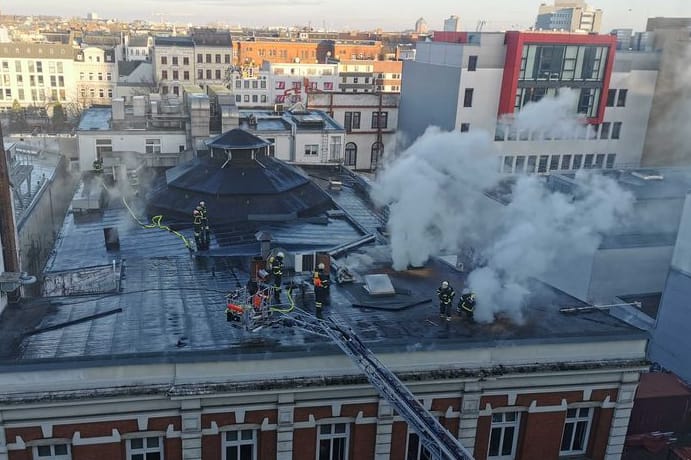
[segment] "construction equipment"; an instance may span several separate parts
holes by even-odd
[[[286,326],[295,326],[313,334],[328,338],[338,346],[362,371],[370,382],[378,391],[406,421],[411,429],[418,434],[422,444],[433,460],[473,460],[472,456],[454,436],[430,413],[423,406],[398,378],[394,373],[384,366],[374,354],[357,336],[349,326],[339,324],[332,319],[322,320],[307,312],[296,308],[292,296],[292,284],[287,288],[288,307],[271,305],[269,300],[273,298],[271,290],[275,287],[260,282],[254,295],[246,288],[239,289],[230,294],[226,312],[229,321],[242,321],[247,330],[256,331],[269,324],[281,323]]]

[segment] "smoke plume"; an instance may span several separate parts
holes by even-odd
[[[373,187],[372,198],[378,205],[388,205],[390,214],[388,223],[393,265],[397,271],[422,264],[432,256],[472,249],[476,269],[468,275],[467,284],[477,295],[476,319],[485,322],[492,321],[496,313],[503,312],[519,323],[522,319],[521,309],[527,299],[530,280],[550,270],[557,257],[596,249],[604,233],[610,231],[623,221],[632,209],[633,197],[609,178],[580,171],[576,177],[579,187],[577,193],[568,195],[548,190],[542,177],[519,176],[511,188],[508,204],[502,204],[486,196],[487,191],[504,189],[507,177],[498,174],[498,156],[488,133],[441,132],[437,127],[429,129],[382,171]],[[525,107],[514,119],[514,126],[564,138],[578,136],[585,127],[570,111],[574,104],[572,91],[564,91],[559,95]]]

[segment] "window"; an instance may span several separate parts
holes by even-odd
[[[344,127],[348,133],[349,132],[354,129],[360,129],[360,120],[361,112],[345,112],[344,121]]]
[[[167,56],[161,56],[161,65],[167,65]]]
[[[189,71],[183,71],[183,80],[189,81],[190,80],[190,76]]]
[[[177,96],[179,95],[179,87],[177,86],[173,86],[172,89],[173,94]]]
[[[245,94],[244,97],[244,102],[249,102],[250,100],[250,96],[247,94]]]
[[[203,63],[203,54],[197,54],[197,63]]]
[[[380,142],[373,142],[371,150],[371,168],[375,168],[379,162],[382,155],[384,151],[384,145]]]
[[[605,155],[603,154],[597,154],[595,158],[595,161],[594,168],[598,169],[602,169],[604,167]]]
[[[494,413],[492,417],[488,455],[488,459],[513,459],[515,455],[518,436],[520,414],[516,412]]]
[[[146,153],[155,154],[160,154],[161,152],[161,140],[159,139],[146,139],[145,142],[145,149]]]
[[[352,142],[348,142],[345,146],[345,153],[344,164],[347,166],[356,166],[357,152],[357,145]]]
[[[407,442],[405,460],[432,460],[432,456],[426,448],[421,444],[419,437],[416,432],[409,431],[408,436]]]
[[[230,64],[230,54],[224,54],[224,63],[226,64]]]
[[[461,123],[460,127],[460,131],[463,132],[469,132],[470,128],[470,123]]]
[[[248,429],[233,431],[226,432],[223,438],[223,460],[256,460],[257,444],[257,434],[256,430]]]
[[[261,80],[260,83],[260,87],[261,89],[265,89],[267,88],[267,84],[266,80]]]
[[[112,74],[111,72],[107,72],[106,75],[106,80],[108,81],[112,81]]]
[[[172,65],[178,65],[178,58],[179,57],[176,56],[172,57]]]
[[[463,107],[472,107],[473,96],[474,90],[473,88],[466,88],[465,91],[464,98]]]
[[[304,147],[304,154],[307,155],[317,155],[318,153],[319,148],[318,144],[306,144]]]
[[[324,90],[333,90],[333,83],[331,82],[324,82],[323,86],[324,88]]]
[[[235,98],[237,103],[242,101],[242,96],[240,94],[236,94]]]
[[[584,169],[590,169],[594,166],[593,165],[594,154],[587,154],[585,155],[584,166],[583,164]]]
[[[215,78],[216,80],[220,80],[221,78],[221,70],[217,69],[215,71]]]
[[[572,169],[581,169],[582,165],[583,155],[581,154],[575,154],[573,160],[573,164]]]
[[[161,438],[157,437],[148,437],[144,438],[139,438],[129,439],[127,443],[127,460],[161,460],[163,457],[163,445]]]
[[[337,161],[341,159],[341,155],[342,139],[340,136],[331,136],[330,149],[330,161]]]
[[[616,160],[617,156],[617,154],[615,153],[608,153],[607,156],[607,163],[605,167],[608,169],[610,169],[614,168],[614,160]]]
[[[615,103],[616,95],[616,89],[610,89],[608,90],[606,106],[609,107],[613,107]]]
[[[379,128],[386,129],[388,124],[388,112],[372,112],[372,120],[371,127],[374,129]]]
[[[551,155],[550,160],[549,169],[550,171],[557,170],[559,166],[560,155]]]
[[[207,80],[211,80],[211,69],[206,69],[206,78]]]
[[[103,79],[103,74],[102,72],[98,72],[97,75],[97,79],[100,81],[104,80]]]
[[[205,57],[206,63],[211,63],[212,61],[212,57],[211,57],[212,55],[210,54],[206,54]]]
[[[40,73],[43,72],[42,69],[42,61],[36,61],[36,72]]]
[[[276,145],[275,138],[266,138],[267,141],[271,143],[270,144],[268,147],[268,152],[269,156],[274,157],[275,155],[275,149]]]
[[[53,444],[49,445],[37,446],[33,448],[33,458],[38,460],[42,459],[59,460],[67,460],[71,459],[69,446],[66,444]]]
[[[547,167],[549,156],[547,155],[541,155],[539,158],[538,169],[538,173],[543,173],[547,171]]]
[[[623,107],[626,105],[627,93],[627,89],[620,89],[619,92],[617,100],[617,107]]]
[[[511,173],[513,172],[513,168],[515,156],[508,155],[503,157],[503,167],[502,172],[505,173]]]
[[[348,425],[345,423],[337,423],[335,424],[322,425],[319,427],[318,444],[318,460],[344,460],[348,458]]]
[[[112,153],[112,139],[96,139],[96,154],[97,158],[102,158],[103,153]]]
[[[178,80],[179,78],[179,71],[177,70],[173,70],[172,74],[173,80]]]
[[[260,96],[261,102],[262,103],[267,103],[267,99],[268,101],[267,95],[263,94]]]
[[[471,55],[469,56],[468,65],[468,71],[476,71],[477,66],[478,56],[476,55]]]
[[[183,65],[189,65],[190,61],[189,62],[189,57],[183,57]]]
[[[533,155],[529,155],[531,156],[528,156],[527,164],[526,173],[534,173],[535,171],[537,156]]]
[[[204,78],[204,70],[202,69],[198,69],[197,78],[199,80],[203,80]]]
[[[250,81],[248,80],[243,80],[243,88],[245,89],[249,89],[250,87]]]
[[[253,103],[257,103],[258,101],[258,95],[254,94],[253,96],[252,94],[252,101]]]
[[[564,170],[569,170],[570,168],[571,159],[571,155],[567,154],[568,155],[563,155],[561,161],[561,169]]]
[[[622,122],[614,122],[612,125],[611,139],[615,139],[616,140],[620,139],[621,134]]]
[[[215,62],[216,64],[220,64],[221,62],[221,54],[215,54]]]
[[[163,80],[167,80],[168,78],[168,74],[167,70],[162,70],[161,73],[161,79]]]
[[[589,436],[590,426],[592,418],[592,408],[580,408],[576,409],[568,409],[565,422],[561,445],[560,454],[578,454],[585,453],[587,446]]]
[[[601,126],[600,135],[600,139],[608,139],[609,137],[610,130],[611,124],[610,122],[603,122]]]

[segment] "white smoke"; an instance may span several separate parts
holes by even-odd
[[[599,245],[602,234],[614,229],[632,210],[633,197],[611,180],[595,174],[579,173],[576,178],[580,186],[577,194],[569,195],[548,190],[543,179],[535,176],[520,176],[513,185],[509,204],[503,207],[486,196],[483,192],[498,188],[506,177],[498,174],[498,157],[488,133],[441,132],[438,128],[430,128],[380,174],[373,188],[372,197],[377,204],[389,206],[389,227],[393,266],[398,270],[422,264],[432,256],[444,253],[457,253],[468,247],[474,248],[475,262],[481,261],[481,267],[469,274],[467,284],[477,295],[476,319],[485,322],[492,321],[496,313],[503,312],[519,322],[523,319],[521,309],[529,293],[529,280],[550,270],[557,258],[580,251],[592,251]],[[513,120],[519,128],[567,137],[577,136],[584,124],[570,111],[574,107],[573,92],[565,91],[557,98],[548,97],[539,102],[525,107]]]

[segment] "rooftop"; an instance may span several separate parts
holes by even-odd
[[[192,359],[200,354],[240,360],[271,356],[295,356],[338,353],[337,349],[318,336],[280,324],[251,333],[225,320],[225,293],[247,283],[250,259],[259,253],[259,244],[218,245],[219,234],[212,228],[211,250],[206,253],[191,253],[176,235],[158,228],[141,228],[119,200],[113,200],[106,212],[80,217],[68,214],[46,270],[46,278],[63,281],[47,287],[60,296],[40,298],[16,308],[8,307],[0,318],[0,363],[53,363],[60,367],[77,366],[85,362],[166,362]],[[525,321],[522,325],[500,316],[491,324],[470,323],[455,316],[452,321],[439,323],[437,306],[431,302],[440,279],[448,279],[460,292],[466,275],[438,258],[422,268],[396,272],[391,269],[387,247],[378,243],[361,249],[362,253],[348,252],[335,263],[348,265],[355,275],[355,283],[332,285],[331,302],[323,314],[349,326],[376,352],[510,346],[519,343],[575,343],[633,339],[641,339],[641,332],[599,310],[568,316],[560,312],[559,307],[583,305],[578,300],[535,280],[524,314]],[[342,191],[329,191],[341,211],[321,221],[266,223],[259,229],[272,235],[272,246],[298,252],[335,249],[352,243],[383,220],[358,193],[352,177],[344,174]],[[396,291],[395,297],[369,297],[362,285],[366,274],[388,274]],[[118,229],[120,249],[108,251],[104,244],[104,228]],[[292,273],[288,262],[287,278],[297,283],[309,281],[310,273]],[[296,306],[313,312],[312,301],[296,291]],[[118,290],[115,283],[116,267],[124,266]],[[182,228],[180,234],[191,239],[191,228]],[[326,178],[314,178],[321,187],[327,184]],[[129,204],[135,214],[138,207],[136,200]]]

